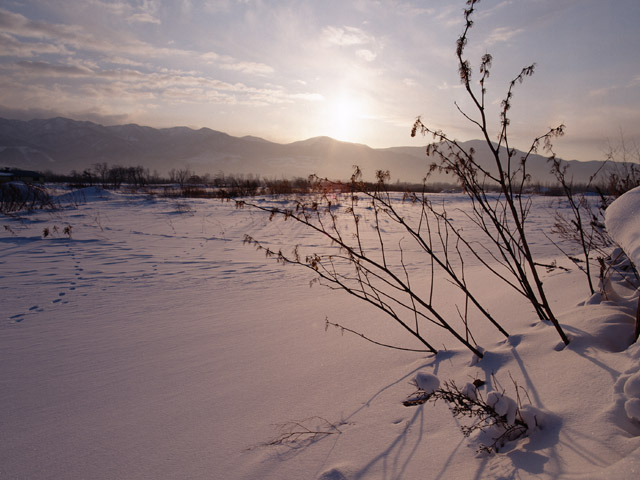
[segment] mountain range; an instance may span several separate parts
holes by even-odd
[[[433,160],[426,156],[424,147],[397,147],[376,149],[360,144],[339,141],[328,137],[316,137],[283,145],[252,136],[235,137],[219,131],[203,128],[197,130],[185,127],[163,128],[159,129],[132,124],[110,126],[58,117],[25,121],[0,118],[0,166],[68,174],[72,170],[80,171],[106,161],[109,165],[140,166],[165,174],[171,169],[189,168],[197,173],[253,174],[265,177],[287,178],[305,177],[311,174],[336,179],[348,179],[357,164],[368,178],[372,178],[376,170],[390,170],[393,180],[420,183]],[[531,155],[526,168],[533,179],[541,183],[555,183],[545,156]],[[576,182],[585,182],[603,163],[599,161],[583,162],[567,161],[570,174]],[[474,148],[480,162],[490,166],[491,159],[489,148],[483,140],[471,140],[460,144],[466,148]],[[453,183],[451,178],[438,173],[432,180]]]

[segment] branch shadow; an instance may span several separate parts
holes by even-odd
[[[382,464],[383,478],[388,479],[396,479],[400,480],[405,478],[405,471],[411,460],[415,456],[424,437],[424,424],[425,418],[423,406],[419,406],[410,420],[406,423],[405,427],[396,437],[385,450],[381,452],[372,459],[354,475],[354,479],[359,479],[363,478],[380,463]],[[417,423],[418,433],[417,438],[411,442],[414,445],[409,445],[409,437],[408,433]]]
[[[365,408],[370,406],[373,401],[379,396],[386,391],[402,382],[406,382],[411,378],[419,371],[425,368],[433,367],[435,376],[438,373],[439,365],[444,361],[450,359],[461,352],[455,350],[439,351],[436,355],[432,355],[429,361],[413,369],[397,380],[387,385],[374,394],[364,403],[345,418],[347,421],[354,417]]]
[[[552,447],[559,442],[559,433],[562,422],[560,418],[551,414],[546,414],[542,430],[534,432],[530,437],[517,440],[506,446],[501,453],[482,456],[478,461],[478,467],[473,478],[480,479],[498,467],[501,472],[499,478],[506,480],[518,478],[518,471],[538,475],[544,472],[546,466],[552,459]],[[374,476],[391,480],[400,480],[406,477],[409,466],[423,447],[429,434],[427,430],[426,405],[418,405],[414,413],[401,430],[393,435],[388,444],[372,457],[365,465],[349,473],[348,478],[358,480]],[[441,363],[461,353],[457,351],[447,351],[439,353],[378,390],[364,403],[336,423],[339,429],[342,425],[356,424],[355,420],[360,413],[369,406],[383,393],[403,382],[408,382],[418,371],[427,368],[437,372]],[[339,444],[341,434],[318,436],[306,439],[291,444],[279,446],[272,454],[281,460],[292,460],[311,446],[322,443],[332,442],[325,458],[324,465]],[[507,355],[514,354],[536,402],[541,403],[522,362],[516,351],[516,345],[512,345],[511,352],[489,354],[487,363],[479,362],[478,367],[483,369],[489,381],[496,370],[507,361]],[[437,480],[451,478],[451,468],[455,458],[467,441],[460,432],[460,441],[441,465],[440,470],[433,478]],[[332,474],[340,473],[339,470],[331,470]]]
[[[421,406],[406,423],[405,427],[395,438],[388,447],[369,462],[360,472],[356,473],[354,478],[360,478],[382,460],[387,470],[387,464],[392,454],[391,467],[401,475],[390,478],[403,478],[401,473],[405,471],[407,466],[416,453],[423,438],[424,414]],[[433,355],[425,362],[411,370],[401,377],[378,390],[369,399],[339,421],[334,424],[339,428],[356,422],[352,421],[357,417],[359,413],[368,407],[384,392],[403,382],[408,383],[409,379],[413,378],[417,372],[425,368],[433,368],[434,372],[438,371],[441,362],[448,360],[460,353],[456,350],[440,351],[437,355]],[[310,447],[317,444],[334,441],[330,451],[334,450],[339,440],[341,433],[335,435],[331,434],[311,436],[291,442],[287,442],[275,445],[271,445],[267,442],[252,446],[246,450],[252,450],[258,448],[273,447],[272,456],[281,460],[290,460],[296,457]],[[420,430],[417,440],[413,446],[407,446],[408,436],[407,434],[412,428],[418,421]],[[412,449],[405,457],[403,453],[408,448]]]

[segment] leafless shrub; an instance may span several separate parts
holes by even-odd
[[[465,112],[456,104],[458,110],[466,120],[478,128],[490,151],[494,161],[491,168],[481,165],[476,157],[474,149],[467,150],[445,133],[426,126],[419,117],[412,128],[412,137],[418,133],[431,135],[434,141],[427,148],[427,155],[437,158],[430,170],[444,172],[453,176],[471,200],[473,208],[469,218],[486,234],[487,239],[498,249],[502,265],[507,268],[514,280],[506,282],[524,295],[534,308],[541,320],[548,320],[553,324],[564,343],[568,344],[569,340],[552,311],[545,292],[526,234],[526,223],[531,205],[525,189],[529,176],[526,169],[528,157],[542,149],[553,155],[551,140],[564,134],[564,124],[552,129],[534,139],[527,153],[519,159],[515,158],[516,150],[510,147],[508,113],[511,107],[515,87],[534,73],[535,64],[525,67],[510,83],[501,105],[499,131],[497,135],[491,135],[486,110],[486,88],[493,57],[487,53],[482,57],[479,70],[479,92],[472,83],[472,68],[464,53],[468,38],[468,33],[473,24],[471,17],[479,0],[468,0],[464,14],[466,22],[464,32],[458,39],[456,53],[461,81],[473,105],[475,115]],[[489,194],[489,187],[498,186],[500,193],[497,197]],[[491,141],[496,136],[497,143]]]
[[[548,239],[570,260],[586,275],[589,290],[592,295],[595,291],[592,279],[592,263],[607,255],[606,249],[612,246],[613,242],[605,230],[604,221],[604,204],[595,205],[584,193],[576,193],[572,183],[567,174],[568,166],[564,165],[556,157],[551,157],[550,161],[552,165],[551,171],[555,176],[563,190],[564,196],[570,206],[570,215],[556,213],[554,225],[551,233],[556,234],[562,239],[578,245],[581,251],[581,258],[572,255],[547,235]],[[592,183],[602,169],[598,169],[590,178],[588,185]],[[593,253],[597,254],[596,258],[591,257]]]
[[[29,211],[41,209],[55,209],[55,205],[48,191],[42,186],[17,182],[0,184],[0,213],[8,214],[20,211]]]
[[[336,425],[321,417],[317,416],[313,416],[302,420],[292,420],[275,426],[279,433],[275,438],[263,444],[263,446],[279,446],[283,445],[300,447],[314,442],[329,435],[341,434],[342,433]]]
[[[607,164],[607,174],[604,181],[601,182],[599,190],[600,190],[605,208],[610,201],[610,198],[616,198],[626,192],[640,185],[640,147],[634,143],[630,144],[621,132],[620,138],[617,144],[610,143],[606,154]]]
[[[461,424],[460,429],[465,437],[469,437],[474,434],[478,434],[481,439],[478,446],[478,452],[497,453],[509,442],[522,438],[538,426],[538,415],[536,410],[529,407],[523,409],[519,393],[519,388],[515,381],[513,382],[516,394],[516,399],[507,396],[504,390],[489,392],[485,398],[480,389],[484,382],[477,380],[472,383],[467,383],[463,388],[459,388],[454,381],[446,381],[442,386],[427,392],[414,383],[417,389],[409,398],[403,402],[405,406],[414,406],[428,402],[435,403],[442,401],[446,402],[453,416],[458,419],[468,418],[472,423]]]
[[[271,221],[278,218],[299,223],[326,239],[331,246],[330,253],[310,252],[303,253],[298,245],[289,253],[274,249],[247,235],[244,242],[253,245],[281,263],[302,266],[314,272],[321,283],[329,288],[343,290],[382,311],[424,346],[427,352],[436,353],[436,349],[428,339],[426,325],[434,325],[446,331],[480,358],[484,355],[476,343],[469,322],[470,311],[478,312],[505,337],[509,335],[492,316],[472,292],[466,281],[464,254],[470,244],[464,245],[443,212],[438,214],[429,201],[414,195],[405,195],[406,202],[395,202],[387,188],[388,172],[377,172],[378,181],[371,192],[361,180],[361,172],[357,167],[349,185],[320,180],[315,183],[319,195],[294,199],[288,207],[273,207],[244,200],[236,202],[240,208],[246,205],[269,213]],[[440,299],[435,295],[435,284],[442,274],[463,294],[463,304],[458,308],[459,324],[447,318],[442,309],[451,305],[452,298]],[[411,248],[424,256],[424,269],[417,271],[407,268],[407,250],[403,242],[411,243]],[[396,225],[406,237],[396,245],[390,244],[383,225],[386,221]],[[379,345],[406,350],[414,349],[389,345],[337,324],[328,323]],[[402,207],[413,209],[413,220],[408,219]],[[350,190],[345,193],[334,193],[346,187]],[[364,235],[365,228],[372,232],[372,236]]]

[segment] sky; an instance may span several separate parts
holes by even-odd
[[[0,117],[26,120],[62,116],[109,125],[133,123],[155,127],[184,126],[220,130],[235,136],[255,135],[281,144],[323,135],[345,141],[361,143],[377,148],[427,144],[429,139],[409,137],[413,122],[419,115],[425,124],[460,140],[481,139],[481,132],[459,112],[457,106],[473,119],[478,116],[458,78],[455,43],[462,31],[464,0],[201,0],[146,0],[136,1],[76,0],[0,0]],[[516,87],[511,114],[511,145],[524,149],[537,136],[558,125],[566,124],[566,135],[554,142],[556,154],[565,159],[598,160],[623,140],[629,149],[640,144],[640,2],[635,0],[482,0],[478,5],[466,52],[477,81],[479,60],[487,52],[494,57],[487,89],[487,111],[492,139],[498,135],[500,104],[510,82],[526,66],[536,63],[535,75]]]

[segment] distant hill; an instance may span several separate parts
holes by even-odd
[[[317,137],[287,144],[278,144],[254,136],[237,137],[206,128],[196,130],[185,127],[178,127],[158,129],[133,124],[110,126],[58,117],[25,121],[0,119],[0,166],[65,173],[75,170],[81,171],[102,161],[111,165],[134,166],[138,165],[166,174],[170,169],[187,167],[199,173],[253,174],[270,177],[305,177],[311,174],[337,179],[349,179],[355,165],[360,166],[366,177],[372,178],[377,169],[390,170],[393,180],[420,182],[432,160],[426,157],[424,147],[399,147],[376,149],[360,144],[343,142],[327,137]],[[553,182],[546,156],[532,155],[527,168],[534,179],[543,183]],[[602,162],[587,162],[569,161],[571,174],[576,182],[585,182]],[[488,165],[491,160],[488,147],[483,141],[474,140],[461,143],[466,148],[475,147],[477,158]],[[435,176],[434,181],[451,181],[449,177]]]

